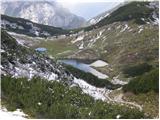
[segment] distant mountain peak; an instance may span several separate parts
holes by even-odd
[[[41,1],[21,1],[3,2],[2,5],[1,10],[1,14],[5,14],[10,16],[24,18],[32,21],[38,23],[52,26],[56,27],[60,27],[68,29],[77,28],[81,26],[81,25],[85,23],[85,19],[81,17],[77,16],[72,13],[67,9],[62,6],[61,4],[54,1],[48,1],[45,0]]]

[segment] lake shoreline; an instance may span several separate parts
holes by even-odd
[[[71,60],[67,59],[69,60],[60,60],[57,62],[63,63],[68,65],[72,65],[71,66],[83,71],[86,72],[90,73],[97,77],[101,79],[105,79],[110,77],[109,76],[98,71],[91,66],[89,65],[91,64],[86,64],[82,62],[80,62],[76,60]]]

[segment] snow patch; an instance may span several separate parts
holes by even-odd
[[[14,33],[15,32],[9,32],[7,31],[8,34],[15,36],[20,36],[25,37],[26,35]]]
[[[119,75],[115,77],[114,76],[112,81],[111,81],[113,84],[117,84],[124,85],[128,83],[129,82],[123,81],[118,79]]]
[[[73,44],[84,39],[84,38],[83,34],[82,36],[78,36],[77,39],[74,40],[70,42],[72,43],[73,43]]]
[[[138,31],[138,34],[139,32],[140,34],[143,29],[142,28]]]
[[[122,115],[117,115],[116,117],[118,120],[121,116]]]
[[[99,33],[99,36],[101,36],[105,30],[104,28],[103,31],[102,29]]]
[[[105,30],[105,29],[102,30],[98,33],[100,34],[96,34],[98,35],[94,38],[90,40],[88,41],[90,41],[88,45],[88,47],[92,47],[95,42],[99,39]]]
[[[158,16],[154,11],[152,15],[152,16],[154,20],[153,23],[153,24],[158,25],[159,24],[159,20]]]
[[[96,61],[91,64],[90,65],[90,66],[97,67],[102,67],[110,65],[109,64],[101,60],[98,60]]]
[[[91,113],[90,111],[88,115],[89,115],[90,117]]]
[[[90,24],[96,24],[97,21],[95,19],[91,19],[90,22]]]
[[[37,69],[33,68],[37,65],[36,64],[32,65],[34,64],[21,64],[19,63],[17,67],[15,67],[13,71],[10,71],[10,74],[14,75],[12,76],[17,78],[20,77],[26,77],[30,80],[31,79],[35,76],[38,76],[45,79],[50,80],[56,80],[58,79],[58,75],[52,72],[44,72],[36,68]]]
[[[110,13],[106,13],[106,14],[97,18],[94,18],[89,21],[90,24],[96,24],[97,23],[106,17],[110,15]]]
[[[3,53],[6,51],[2,49],[1,50],[0,48],[0,52]]]
[[[83,80],[81,79],[74,78],[74,81],[73,82],[77,84],[78,84],[78,85],[82,90],[83,92],[91,96],[95,99],[98,100],[96,99],[100,99],[104,101],[105,100],[106,100],[105,94],[108,92],[111,92],[111,90],[108,90],[104,88],[98,88],[89,84]]]
[[[23,46],[28,48],[25,44],[26,40],[19,39],[15,38],[18,44],[19,44]]]
[[[145,21],[145,19],[143,18],[140,19],[143,21]]]
[[[48,80],[56,80],[57,77],[58,79],[58,75],[54,73],[50,73],[52,74],[49,74]]]
[[[3,120],[17,120],[28,119],[24,117],[27,117],[29,115],[24,114],[23,111],[22,111],[19,109],[15,110],[17,111],[11,112],[7,111],[7,109],[2,107],[0,110],[0,119]]]
[[[142,29],[143,31],[143,26],[141,25],[142,26],[138,26],[139,30],[138,33],[141,33]]]
[[[125,27],[119,32],[123,32],[128,29],[129,29],[128,24],[125,24]]]
[[[118,29],[122,26],[120,24],[119,27],[118,25],[116,29]]]
[[[36,103],[40,106],[43,104],[40,102]]]
[[[109,30],[107,31],[111,30],[110,26],[107,30]]]
[[[84,42],[82,41],[81,45],[79,47],[80,50],[84,48]]]

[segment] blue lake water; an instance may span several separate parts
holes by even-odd
[[[93,68],[88,64],[83,63],[75,60],[59,60],[59,62],[61,62],[65,64],[70,65],[85,72],[88,72],[98,77],[99,78],[104,79],[108,78],[108,76],[100,72]]]
[[[35,50],[40,52],[44,52],[48,50],[45,48],[36,48]]]

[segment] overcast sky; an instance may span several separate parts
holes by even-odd
[[[79,16],[81,16],[85,18],[87,20],[88,20],[96,16],[101,13],[111,9],[117,5],[121,2],[125,1],[123,0],[55,0],[59,2],[63,5],[63,6],[67,8],[73,13]]]
[[[79,16],[83,17],[87,20],[91,19],[91,18],[96,16],[101,13],[111,9],[117,5],[121,2],[125,1],[123,0],[45,0],[48,1],[56,1],[60,3],[66,8],[67,8],[73,13]],[[1,0],[4,1],[41,1],[39,0]]]
[[[94,3],[96,2],[92,3],[80,3],[73,5],[64,5],[64,7],[68,8],[71,12],[75,14],[83,17],[88,20],[88,19],[92,19],[91,18],[96,16],[101,13],[106,11],[116,6],[118,3],[104,2],[105,3],[101,2]]]

